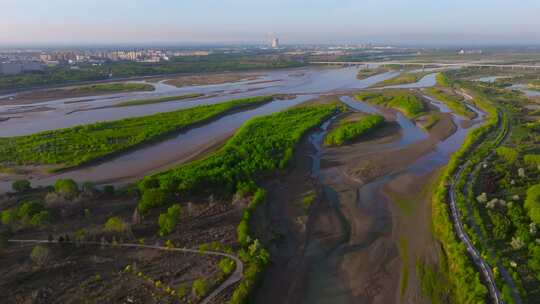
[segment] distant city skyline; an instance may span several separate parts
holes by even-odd
[[[0,3],[4,13],[0,21],[0,46],[19,45],[75,45],[149,43],[174,44],[221,43],[265,43],[275,36],[284,44],[321,43],[364,43],[426,45],[540,45],[540,39],[540,1],[526,0],[517,1],[487,0],[468,1],[462,0],[411,0],[366,0],[362,1],[344,0],[331,1],[317,0],[231,0],[225,1],[209,0],[187,1],[167,0],[158,1],[146,0],[95,0],[91,1],[71,0],[17,0]]]

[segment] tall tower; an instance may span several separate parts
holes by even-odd
[[[279,38],[275,37],[272,39],[272,43],[271,44],[272,48],[276,49],[279,48]]]

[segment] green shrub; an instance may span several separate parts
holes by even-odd
[[[222,273],[226,275],[230,274],[235,268],[235,263],[232,259],[228,258],[225,258],[221,259],[218,265]]]
[[[79,192],[78,186],[76,182],[74,180],[70,179],[60,179],[55,182],[54,186],[55,192],[62,195],[67,198],[73,198],[77,196]]]
[[[126,231],[127,229],[127,225],[121,218],[117,217],[111,217],[106,222],[104,227],[105,231],[118,233],[122,233]]]
[[[32,189],[31,184],[28,180],[17,180],[12,183],[12,189],[17,192],[24,192],[28,191]]]
[[[159,232],[161,236],[167,235],[171,233],[177,225],[180,219],[181,213],[181,208],[179,204],[175,204],[168,208],[167,212],[160,215],[158,220],[159,228]]]
[[[377,115],[369,115],[357,121],[344,123],[340,125],[327,134],[325,141],[325,145],[330,146],[334,145],[339,146],[349,142],[359,137],[367,134],[372,132],[384,124],[384,117]]]

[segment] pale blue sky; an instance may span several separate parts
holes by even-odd
[[[0,44],[27,43],[94,43],[167,42],[171,43],[214,42],[263,42],[271,34],[278,35],[284,43],[320,43],[349,42],[404,43],[511,43],[540,44],[540,0],[329,0],[5,0],[0,0]]]

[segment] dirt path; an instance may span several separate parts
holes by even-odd
[[[156,250],[198,254],[205,255],[220,256],[229,258],[235,261],[236,269],[221,285],[216,288],[199,303],[201,304],[208,304],[221,292],[240,281],[243,277],[244,263],[236,256],[222,252],[210,251],[203,251],[194,249],[178,248],[172,248],[161,246],[144,245],[129,243],[124,243],[120,244],[108,244],[105,246],[126,248],[145,249],[152,249]],[[11,243],[26,244],[75,244],[75,242],[64,242],[44,240],[18,240],[15,239],[7,241]],[[104,244],[97,242],[79,242],[79,244],[86,245],[90,245],[103,246]]]

